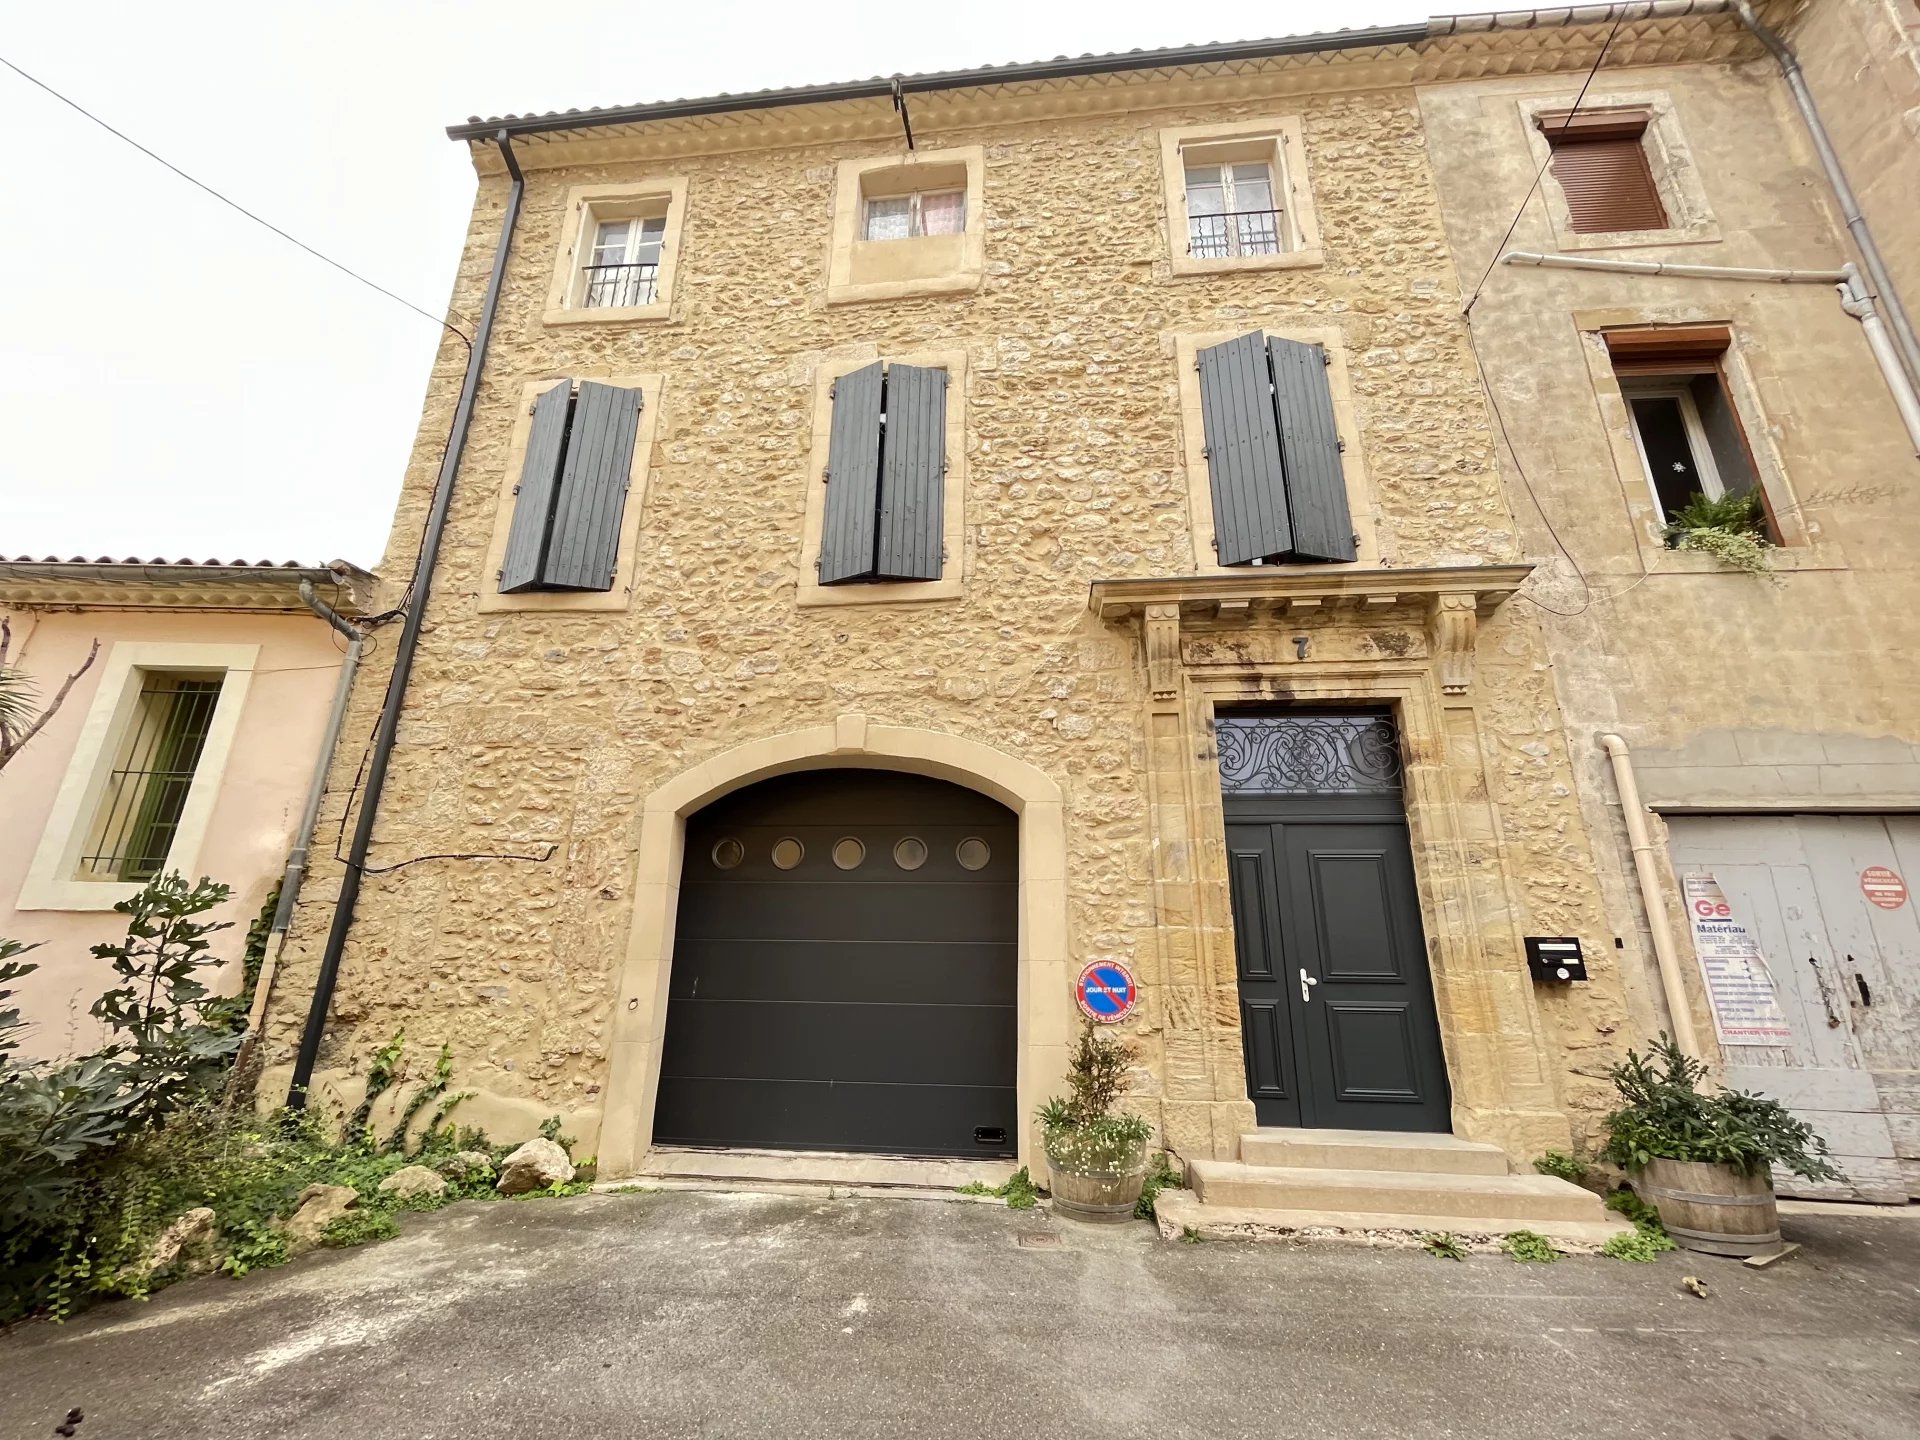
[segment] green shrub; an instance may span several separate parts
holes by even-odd
[[[1564,1152],[1548,1151],[1533,1161],[1533,1168],[1539,1173],[1566,1180],[1575,1184],[1585,1184],[1588,1174],[1587,1166],[1571,1155]]]
[[[1662,1253],[1676,1249],[1675,1244],[1663,1230],[1637,1228],[1633,1231],[1617,1233],[1603,1244],[1601,1253],[1615,1259],[1637,1263],[1651,1263]]]
[[[1130,1047],[1086,1021],[1069,1060],[1068,1095],[1049,1099],[1038,1108],[1049,1161],[1075,1174],[1129,1173],[1139,1166],[1153,1129],[1143,1117],[1113,1108],[1129,1086],[1127,1071],[1132,1059]]]
[[[1466,1251],[1461,1241],[1452,1232],[1436,1232],[1424,1234],[1420,1237],[1423,1247],[1433,1256],[1455,1261],[1465,1261]]]
[[[1153,1167],[1148,1171],[1134,1212],[1137,1218],[1152,1221],[1155,1217],[1155,1202],[1162,1191],[1169,1188],[1184,1188],[1184,1177],[1173,1169],[1164,1151],[1157,1154]]]
[[[1770,542],[1758,494],[1752,491],[1710,498],[1698,492],[1671,516],[1664,535],[1668,547],[1710,554],[1727,566],[1752,573],[1764,573],[1768,568],[1766,553]]]
[[[346,1212],[329,1223],[321,1233],[321,1245],[334,1248],[348,1248],[393,1238],[399,1234],[397,1225],[388,1213],[382,1210],[357,1208]]]
[[[1505,1235],[1502,1247],[1511,1258],[1520,1263],[1554,1263],[1559,1259],[1559,1253],[1548,1237],[1529,1230],[1518,1230]]]
[[[1038,1201],[1038,1194],[1026,1167],[1022,1167],[998,1187],[991,1187],[978,1180],[957,1188],[958,1193],[971,1196],[1002,1198],[1009,1209],[1026,1210],[1036,1208]]]

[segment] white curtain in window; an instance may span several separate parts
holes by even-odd
[[[963,190],[921,195],[922,233],[926,235],[946,235],[963,233],[965,226],[965,195]]]

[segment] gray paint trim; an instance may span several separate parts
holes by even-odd
[[[533,406],[533,419],[520,480],[517,485],[514,512],[499,581],[499,593],[516,594],[541,588],[573,405],[571,382],[563,382],[537,396]]]
[[[873,577],[875,564],[875,538],[880,476],[883,366],[878,361],[835,381],[818,577],[822,586]]]
[[[1284,474],[1265,338],[1261,332],[1254,332],[1197,352],[1196,356],[1214,521],[1217,565],[1231,566],[1286,553],[1294,544],[1288,517]]]
[[[892,363],[887,367],[876,556],[873,575],[880,579],[933,581],[942,578],[944,498],[948,371]]]

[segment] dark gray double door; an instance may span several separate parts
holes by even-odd
[[[1450,1130],[1450,1098],[1414,881],[1407,827],[1398,795],[1228,796],[1224,799],[1243,1036],[1249,1091],[1260,1125],[1442,1132]]]
[[[947,1155],[1012,1155],[1016,1136],[1018,824],[1016,815],[983,795],[932,779],[881,770],[826,770],[779,777],[727,796],[688,820],[654,1133],[657,1144]]]

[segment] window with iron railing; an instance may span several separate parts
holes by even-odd
[[[1189,231],[1189,255],[1201,259],[1279,254],[1284,248],[1283,212],[1277,207],[1272,166],[1264,162],[1188,165],[1184,173]]]
[[[140,672],[140,685],[125,738],[116,753],[77,871],[77,879],[143,883],[160,873],[171,850],[205,745],[223,684],[221,677],[156,671]]]
[[[594,241],[583,270],[582,304],[589,308],[625,308],[652,304],[657,297],[660,265],[666,222],[665,215],[604,220],[596,226]]]

